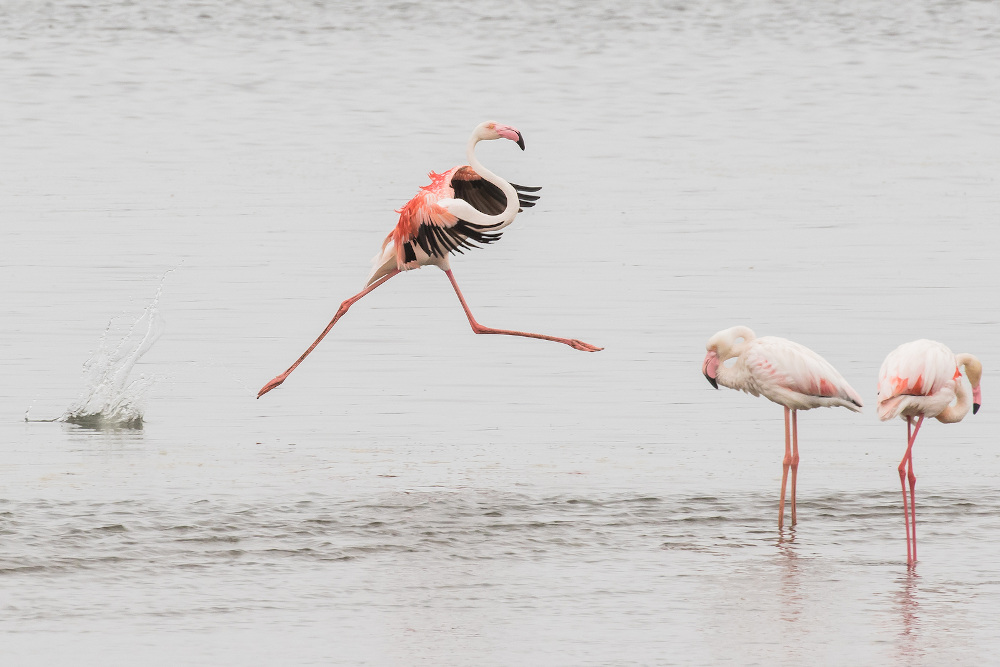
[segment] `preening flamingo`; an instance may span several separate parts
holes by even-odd
[[[475,320],[450,268],[449,254],[495,242],[521,209],[533,206],[539,197],[531,194],[541,189],[510,184],[484,167],[475,156],[474,149],[480,141],[504,138],[515,142],[523,151],[525,146],[520,132],[513,127],[490,121],[477,125],[469,140],[466,153],[470,165],[455,167],[442,174],[430,173],[431,183],[399,210],[399,222],[383,243],[363,290],[343,302],[326,328],[290,368],[267,383],[258,393],[258,398],[281,384],[288,376],[312,351],[353,304],[397,274],[426,265],[436,265],[446,273],[476,334],[500,334],[542,339],[566,344],[578,350],[592,352],[603,349],[578,340],[525,332],[485,327]]]
[[[844,407],[856,412],[861,412],[862,399],[830,363],[805,346],[783,338],[770,336],[756,338],[752,330],[744,326],[736,326],[717,333],[708,340],[702,372],[714,388],[720,384],[758,396],[762,395],[773,402],[784,406],[785,424],[785,450],[778,522],[779,529],[783,526],[786,484],[791,468],[791,525],[796,524],[796,486],[799,457],[797,441],[797,411],[821,407]],[[727,367],[724,362],[734,358],[736,362]]]
[[[902,488],[907,540],[907,561],[911,566],[917,559],[915,508],[914,494],[916,477],[913,470],[912,449],[916,437],[925,417],[935,418],[944,423],[960,422],[972,407],[973,415],[980,409],[982,364],[975,356],[966,353],[955,355],[947,346],[924,338],[898,346],[886,357],[879,372],[877,413],[880,419],[886,421],[898,416],[906,419],[908,430],[908,442],[905,454],[898,468]],[[971,386],[971,395],[962,378],[962,368]],[[907,478],[909,482],[909,502],[907,498]]]

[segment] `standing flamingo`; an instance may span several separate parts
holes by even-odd
[[[702,372],[714,388],[720,384],[758,396],[763,394],[767,399],[784,406],[785,424],[785,450],[778,522],[779,529],[783,526],[786,484],[790,467],[791,471],[791,525],[796,524],[796,483],[799,458],[797,439],[797,411],[821,407],[844,407],[859,413],[862,407],[861,398],[829,362],[808,348],[783,338],[770,336],[756,338],[752,330],[744,326],[736,326],[716,333],[708,340]],[[735,358],[736,362],[730,366],[724,365],[726,361]]]
[[[975,356],[966,353],[955,355],[947,346],[924,338],[900,346],[886,356],[879,373],[877,413],[880,419],[886,421],[898,416],[906,419],[908,428],[908,442],[906,451],[898,469],[902,488],[904,516],[906,524],[908,566],[917,561],[915,509],[914,493],[916,476],[913,471],[912,448],[925,416],[935,418],[944,423],[960,422],[972,407],[973,415],[980,409],[982,364]],[[963,367],[972,389],[971,395],[961,377]],[[906,478],[909,480],[909,511],[907,505]]]
[[[578,340],[525,332],[492,328],[481,325],[474,318],[450,268],[449,254],[499,240],[502,229],[511,224],[520,209],[533,206],[538,196],[527,194],[541,189],[510,184],[485,168],[475,156],[474,150],[479,141],[504,138],[514,141],[524,151],[524,142],[520,132],[512,127],[489,121],[476,126],[467,145],[466,155],[471,166],[455,167],[442,174],[430,173],[431,183],[399,210],[399,222],[383,243],[381,251],[373,260],[373,269],[362,291],[344,301],[324,331],[290,368],[267,383],[258,393],[258,398],[280,385],[288,376],[312,351],[353,304],[397,274],[426,265],[436,265],[447,274],[475,334],[499,334],[528,337],[563,343],[581,351],[595,352],[603,349]]]

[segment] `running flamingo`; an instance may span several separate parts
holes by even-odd
[[[716,333],[708,340],[702,372],[714,388],[720,384],[757,396],[762,395],[773,402],[784,406],[785,424],[785,450],[778,522],[779,529],[783,527],[786,483],[791,468],[791,525],[796,524],[796,483],[799,458],[797,439],[797,411],[821,407],[844,407],[859,413],[862,407],[862,399],[830,363],[808,348],[783,338],[770,336],[756,338],[752,330],[744,326],[736,326]],[[723,364],[734,357],[736,362],[729,367]]]
[[[524,151],[524,142],[519,130],[489,120],[477,126],[470,137],[466,152],[470,166],[455,167],[442,174],[430,173],[431,183],[399,210],[399,222],[383,243],[381,251],[373,260],[374,266],[363,290],[343,302],[327,327],[290,368],[267,383],[258,393],[258,398],[280,385],[287,377],[312,351],[353,304],[397,274],[426,265],[436,265],[447,274],[475,334],[500,334],[542,339],[566,344],[578,350],[592,352],[603,349],[578,340],[525,332],[491,328],[479,324],[474,318],[450,269],[449,254],[496,241],[522,208],[533,207],[538,196],[527,194],[542,189],[511,184],[486,169],[475,156],[474,148],[482,140],[510,139]]]
[[[877,409],[880,420],[886,421],[898,416],[906,419],[908,428],[908,446],[898,469],[902,487],[904,516],[906,524],[908,566],[914,564],[917,559],[914,491],[916,477],[913,471],[912,447],[925,416],[935,418],[944,423],[960,422],[972,407],[973,415],[980,409],[982,364],[975,356],[966,353],[955,355],[947,346],[925,338],[900,345],[886,357],[879,372]],[[963,367],[972,389],[971,396],[961,376]],[[908,510],[906,481],[907,477],[909,481],[909,506]]]

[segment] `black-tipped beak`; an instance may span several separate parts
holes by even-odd
[[[974,415],[977,414],[981,406],[981,404],[977,403],[973,403],[973,405],[972,410]]]
[[[705,375],[706,378],[713,388],[718,389],[718,384],[716,379],[708,376],[709,375]]]
[[[520,148],[523,152],[525,149],[525,145],[523,139],[523,138],[520,132],[518,132],[518,139],[516,143]]]

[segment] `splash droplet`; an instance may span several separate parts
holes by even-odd
[[[158,304],[163,285],[162,281],[153,300],[135,320],[116,344],[116,318],[111,320],[102,335],[97,349],[83,366],[87,381],[84,391],[63,417],[63,421],[94,429],[141,429],[143,425],[143,410],[145,397],[155,379],[142,374],[137,378],[130,377],[135,366],[150,349],[163,332],[163,321],[159,313]]]

